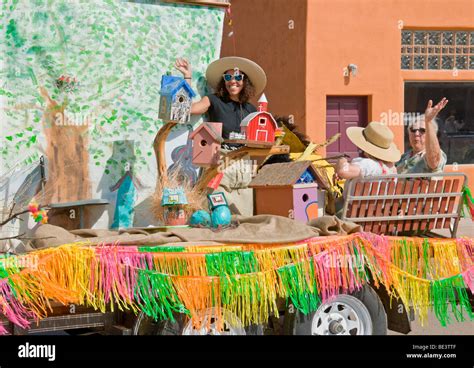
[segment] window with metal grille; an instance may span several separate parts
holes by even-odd
[[[404,100],[405,110],[408,116],[415,116],[424,112],[428,100],[431,99],[436,103],[445,97],[449,100],[447,105],[438,115],[436,121],[438,128],[438,137],[440,146],[447,156],[447,164],[474,164],[474,106],[472,102],[474,99],[474,82],[429,82],[405,82]],[[405,148],[410,147],[408,128],[406,124],[405,143]]]
[[[452,69],[465,70],[469,69],[474,71],[474,31],[454,30],[403,30],[401,34],[401,68],[408,70],[448,70]]]

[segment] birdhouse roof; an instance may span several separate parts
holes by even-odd
[[[250,183],[248,187],[274,187],[291,186],[295,185],[306,170],[309,170],[316,180],[318,178],[318,174],[313,166],[311,161],[292,161],[294,162],[270,164],[263,166],[258,173]]]
[[[266,111],[258,111],[256,112],[251,113],[244,118],[241,123],[241,126],[248,126],[249,123],[255,118],[260,115],[264,115],[270,118],[270,119],[273,123],[275,125],[275,129],[279,127],[277,122],[276,121],[273,117],[272,114]]]
[[[197,133],[201,131],[203,129],[209,133],[213,139],[222,144],[223,140],[221,133],[220,133],[214,128],[212,124],[205,122],[204,122],[193,131],[189,136],[190,139],[193,139]]]
[[[182,187],[178,187],[176,188],[164,188],[162,196],[161,206],[184,205],[188,204],[187,198],[183,188]]]
[[[258,101],[259,102],[268,102],[266,97],[264,93],[263,92],[261,96]]]
[[[185,89],[191,97],[195,97],[196,95],[194,91],[184,79],[180,77],[174,76],[162,75],[160,95],[173,96],[177,92],[184,86]]]

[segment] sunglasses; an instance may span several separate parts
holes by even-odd
[[[233,78],[234,79],[238,82],[242,81],[244,76],[243,74],[233,74],[235,75],[227,74],[223,74],[223,77],[226,82],[230,82]]]
[[[418,130],[420,133],[421,134],[425,134],[426,130],[425,128],[410,128],[410,131],[415,134]]]

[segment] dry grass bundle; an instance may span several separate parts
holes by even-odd
[[[183,206],[188,218],[197,210],[202,209],[207,209],[207,199],[205,195],[203,195],[194,189],[194,187],[187,178],[182,176],[179,165],[177,168],[163,178],[158,178],[157,188],[153,197],[152,206],[152,212],[155,218],[161,222],[164,222],[164,209],[161,205],[162,196],[164,188],[173,188],[182,187],[187,197],[188,205]]]

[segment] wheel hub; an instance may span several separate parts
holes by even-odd
[[[347,325],[343,319],[342,316],[341,318],[329,320],[329,332],[332,334],[342,334],[345,332],[345,328]]]
[[[372,321],[369,312],[363,303],[351,295],[341,294],[321,305],[315,313],[312,320],[311,333],[314,335],[363,335],[372,333]]]

